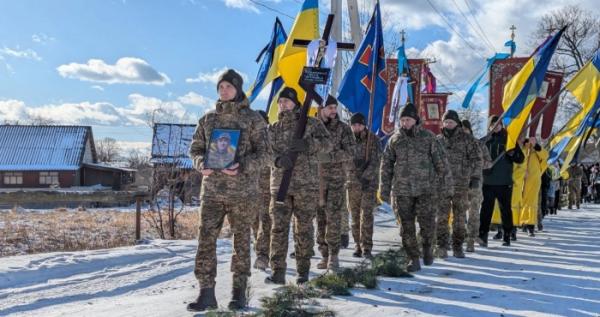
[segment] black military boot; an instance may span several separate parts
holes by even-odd
[[[512,241],[517,241],[517,228],[515,227],[514,226],[511,232],[510,239]]]
[[[433,248],[431,245],[425,245],[424,243],[423,248],[423,259],[424,265],[428,266],[433,264],[434,261]]]
[[[353,253],[353,257],[360,258],[361,258],[363,254],[361,249],[360,246],[357,245],[355,248],[355,252]]]
[[[308,282],[309,278],[309,273],[308,271],[304,271],[302,272],[298,272],[298,275],[296,281],[297,284],[300,285],[305,283]]]
[[[503,233],[502,229],[498,229],[498,230],[497,234],[493,236],[494,241],[495,240],[499,240],[503,238]]]
[[[234,284],[232,291],[232,298],[227,307],[231,310],[240,310],[245,308],[247,304],[246,293],[247,283],[246,279],[243,279]]]
[[[349,244],[349,235],[347,234],[342,234],[341,237],[340,244],[343,249],[348,248]]]
[[[421,270],[420,261],[419,256],[412,258],[410,263],[407,267],[407,271],[410,272],[415,272]]]
[[[510,246],[511,242],[510,244],[511,238],[511,233],[505,233],[503,238],[503,242],[504,241],[502,245],[505,246]]]
[[[218,306],[215,295],[214,288],[202,288],[198,297],[195,302],[189,303],[187,306],[187,310],[193,312],[200,312],[211,309],[217,309]]]
[[[476,240],[481,247],[483,247],[487,248],[488,246],[488,239],[487,234],[480,234],[477,238]]]
[[[370,260],[374,259],[373,258],[372,252],[369,250],[364,250],[363,255],[364,258]]]
[[[265,283],[272,284],[281,284],[281,285],[285,284],[285,270],[279,269],[275,269],[272,274],[272,275],[268,277],[265,279]]]

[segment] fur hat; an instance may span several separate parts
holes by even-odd
[[[449,120],[455,121],[459,127],[460,125],[461,127],[461,121],[458,114],[455,110],[447,110],[444,114],[442,118],[442,121]]]
[[[419,121],[419,118],[417,110],[415,106],[411,103],[407,103],[403,108],[400,113],[400,118],[405,117],[410,117],[418,121]]]
[[[357,112],[351,116],[350,121],[351,124],[359,124],[366,125],[366,123],[365,116],[361,113]]]

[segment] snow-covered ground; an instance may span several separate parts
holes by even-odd
[[[352,296],[321,300],[321,304],[335,311],[340,316],[496,316],[600,316],[600,206],[588,205],[581,211],[559,211],[559,215],[545,218],[545,230],[532,239],[519,232],[519,240],[509,248],[501,247],[499,242],[490,240],[490,247],[467,255],[467,259],[436,260],[433,266],[425,267],[412,278],[397,279],[381,278],[378,290],[355,289]],[[195,316],[185,310],[186,304],[197,296],[197,284],[192,272],[196,246],[196,241],[154,241],[142,245],[106,250],[52,253],[0,258],[0,316]],[[227,240],[219,240],[217,299],[223,308],[229,302],[231,285],[230,265],[231,243]],[[375,253],[399,245],[399,230],[392,215],[384,214],[377,217],[375,232]],[[252,291],[250,312],[260,307],[259,298],[272,294],[275,287],[264,283],[266,273],[253,270],[251,279]],[[342,250],[342,265],[349,266],[359,261],[351,257],[352,249]],[[289,260],[288,281],[294,281],[294,261]],[[323,273],[314,268],[319,258],[314,258],[312,275]]]

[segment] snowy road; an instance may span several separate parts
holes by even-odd
[[[352,297],[338,297],[320,302],[341,316],[434,316],[600,316],[600,206],[590,205],[581,211],[563,211],[545,220],[545,230],[532,239],[520,233],[518,241],[509,248],[501,247],[499,242],[490,240],[490,247],[467,255],[467,259],[436,260],[434,266],[426,267],[413,278],[405,279],[381,278],[379,290],[354,289]],[[194,299],[197,293],[197,285],[192,273],[196,241],[152,241],[145,245],[107,250],[56,253],[0,258],[0,316],[194,316],[185,310],[186,303]],[[229,271],[231,246],[228,240],[220,240],[217,297],[221,306],[225,307],[230,297],[231,279]],[[398,229],[391,215],[383,215],[377,218],[375,233],[375,252],[399,245]],[[253,270],[252,281],[251,311],[259,307],[259,298],[272,293],[274,286],[263,284],[266,273]],[[342,251],[342,265],[348,266],[358,262],[351,255],[351,249]],[[322,273],[314,268],[318,259],[314,258],[312,275]],[[293,281],[294,270],[289,269],[288,280]],[[290,259],[289,266],[294,269],[295,263]]]

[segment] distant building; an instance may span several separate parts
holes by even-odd
[[[151,162],[154,168],[153,177],[153,183],[151,193],[153,196],[168,185],[173,186],[176,195],[184,202],[190,203],[193,197],[198,197],[200,189],[201,179],[200,173],[194,170],[191,158],[189,156],[189,151],[193,135],[195,131],[196,125],[188,124],[180,124],[156,123],[153,128],[153,133],[151,157]]]
[[[100,185],[110,187],[115,190],[120,190],[135,181],[135,170],[113,167],[98,163],[91,126],[39,126],[17,125],[0,125],[0,188],[46,188],[50,187],[65,188],[76,186],[89,186]]]

